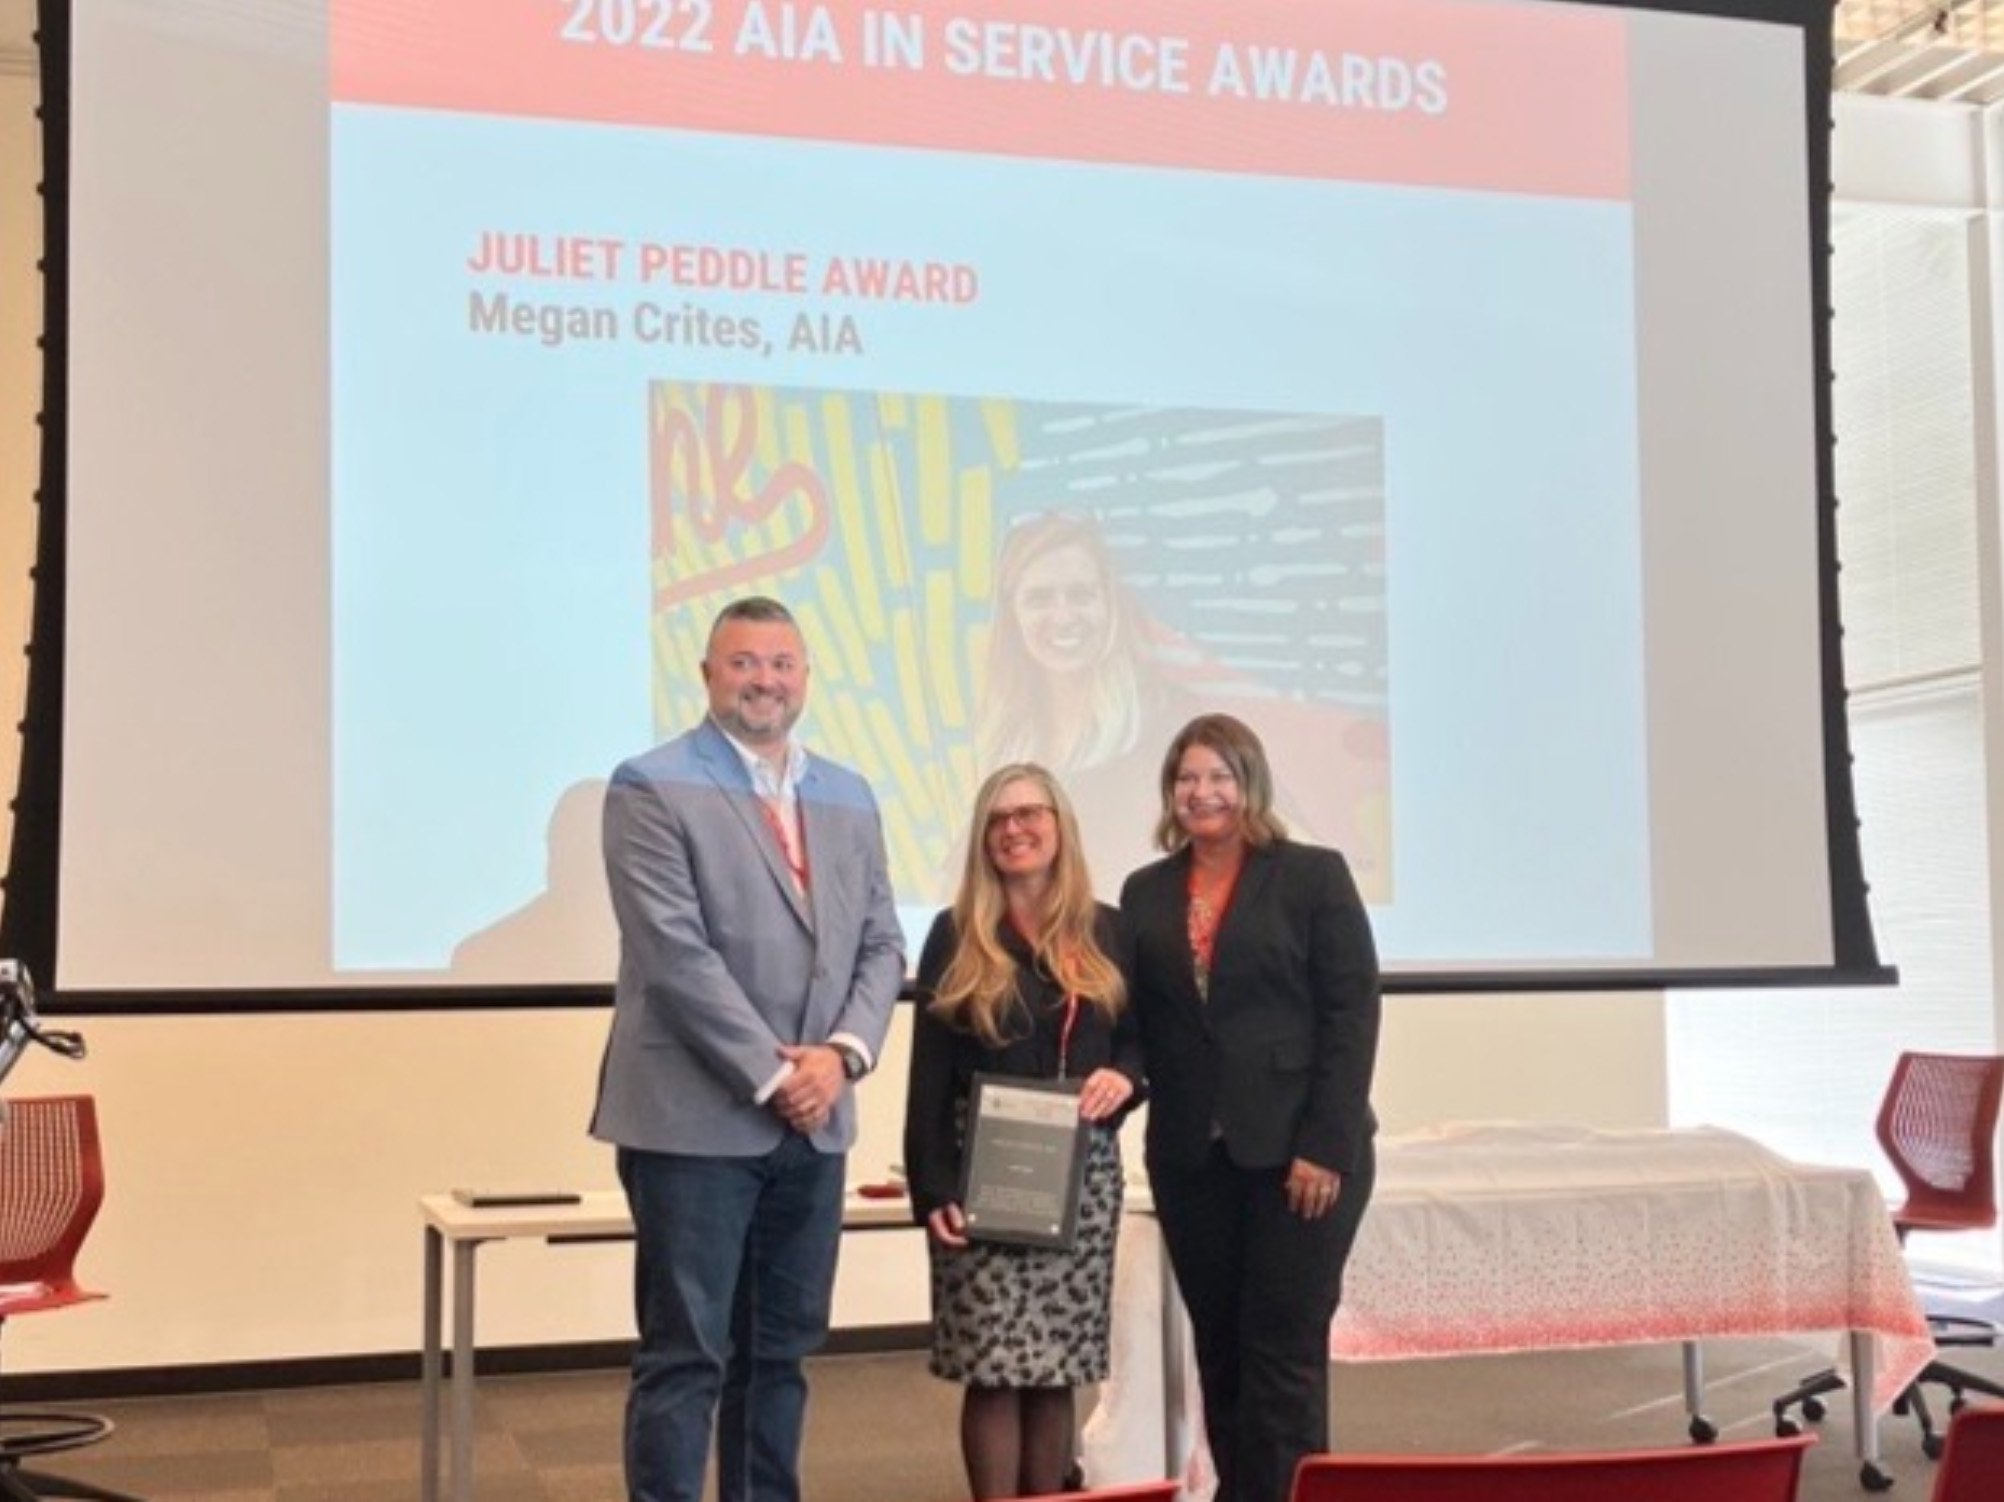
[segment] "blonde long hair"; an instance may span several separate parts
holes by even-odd
[[[989,641],[986,684],[979,712],[978,740],[985,762],[1041,760],[1066,771],[1093,766],[1131,750],[1139,737],[1143,653],[1134,608],[1116,576],[1098,526],[1087,517],[1045,512],[1017,523],[1005,536],[997,569],[994,618]],[[1026,643],[1015,597],[1026,572],[1035,563],[1065,548],[1077,548],[1090,560],[1099,580],[1108,617],[1105,642],[1089,676],[1090,708],[1083,737],[1074,744],[1058,746],[1049,715],[1053,686]]]
[[[1011,763],[990,774],[977,793],[961,883],[952,908],[957,943],[930,1004],[935,1016],[969,1031],[992,1048],[1009,1040],[1008,1022],[1024,1008],[1018,988],[1017,963],[999,937],[1008,916],[1007,894],[985,846],[988,821],[1004,788],[1015,782],[1031,782],[1054,811],[1058,836],[1057,853],[1043,907],[1043,923],[1032,944],[1035,959],[1069,996],[1077,996],[1111,1019],[1126,1003],[1126,985],[1120,970],[1100,946],[1095,934],[1097,912],[1076,818],[1067,796],[1049,771],[1034,763]]]

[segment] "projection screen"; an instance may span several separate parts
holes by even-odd
[[[1228,710],[1265,737],[1295,835],[1343,848],[1360,878],[1392,984],[1519,989],[1857,977],[1876,972],[1846,778],[1828,506],[1822,258],[1829,38],[1825,6],[1527,3],[1523,0],[964,0],[920,5],[714,0],[102,0],[47,8],[67,49],[62,351],[54,585],[46,566],[8,936],[72,997],[598,993],[614,954],[597,853],[597,800],[610,767],[704,713],[698,665],[714,611],[742,593],[775,595],[803,622],[814,672],[803,740],[864,772],[879,796],[900,910],[913,935],[950,897],[974,785],[1005,758],[1051,764],[1079,803],[1101,891],[1149,857],[1162,748],[1193,713]]]

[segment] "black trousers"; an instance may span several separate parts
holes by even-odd
[[[1373,1155],[1344,1176],[1336,1207],[1319,1219],[1305,1220],[1287,1209],[1284,1192],[1286,1167],[1240,1169],[1215,1141],[1205,1162],[1191,1170],[1149,1166],[1155,1205],[1180,1290],[1192,1322],[1209,1443],[1219,1482],[1216,1502],[1287,1502],[1296,1465],[1303,1456],[1328,1450],[1329,1328],[1340,1299],[1343,1271],[1375,1183]]]

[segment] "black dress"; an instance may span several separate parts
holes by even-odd
[[[933,1314],[931,1370],[941,1378],[982,1387],[1072,1387],[1107,1376],[1113,1260],[1123,1190],[1117,1126],[1124,1112],[1092,1131],[1073,1246],[1059,1251],[979,1241],[958,1249],[929,1244]],[[1028,946],[1010,926],[999,937],[1018,963],[1019,1014],[1008,1042],[994,1049],[933,1015],[928,1005],[955,947],[952,914],[939,914],[922,953],[905,1128],[905,1166],[918,1222],[938,1207],[959,1201],[964,1119],[975,1073],[1057,1079],[1062,1050],[1065,1077],[1082,1079],[1101,1067],[1117,1068],[1137,1083],[1129,1108],[1140,1100],[1140,1051],[1130,1009],[1112,1024],[1090,1004],[1080,1004],[1068,1044],[1060,1050],[1066,999],[1054,980],[1035,966]],[[1097,938],[1110,958],[1120,957],[1117,914],[1102,905],[1097,916]]]

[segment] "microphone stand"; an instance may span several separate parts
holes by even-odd
[[[76,1032],[45,1027],[37,1014],[34,983],[25,966],[14,960],[0,960],[0,1082],[4,1082],[16,1063],[31,1045],[38,1045],[76,1061],[86,1056],[85,1040]],[[0,1099],[0,1127],[5,1125],[5,1102]]]

